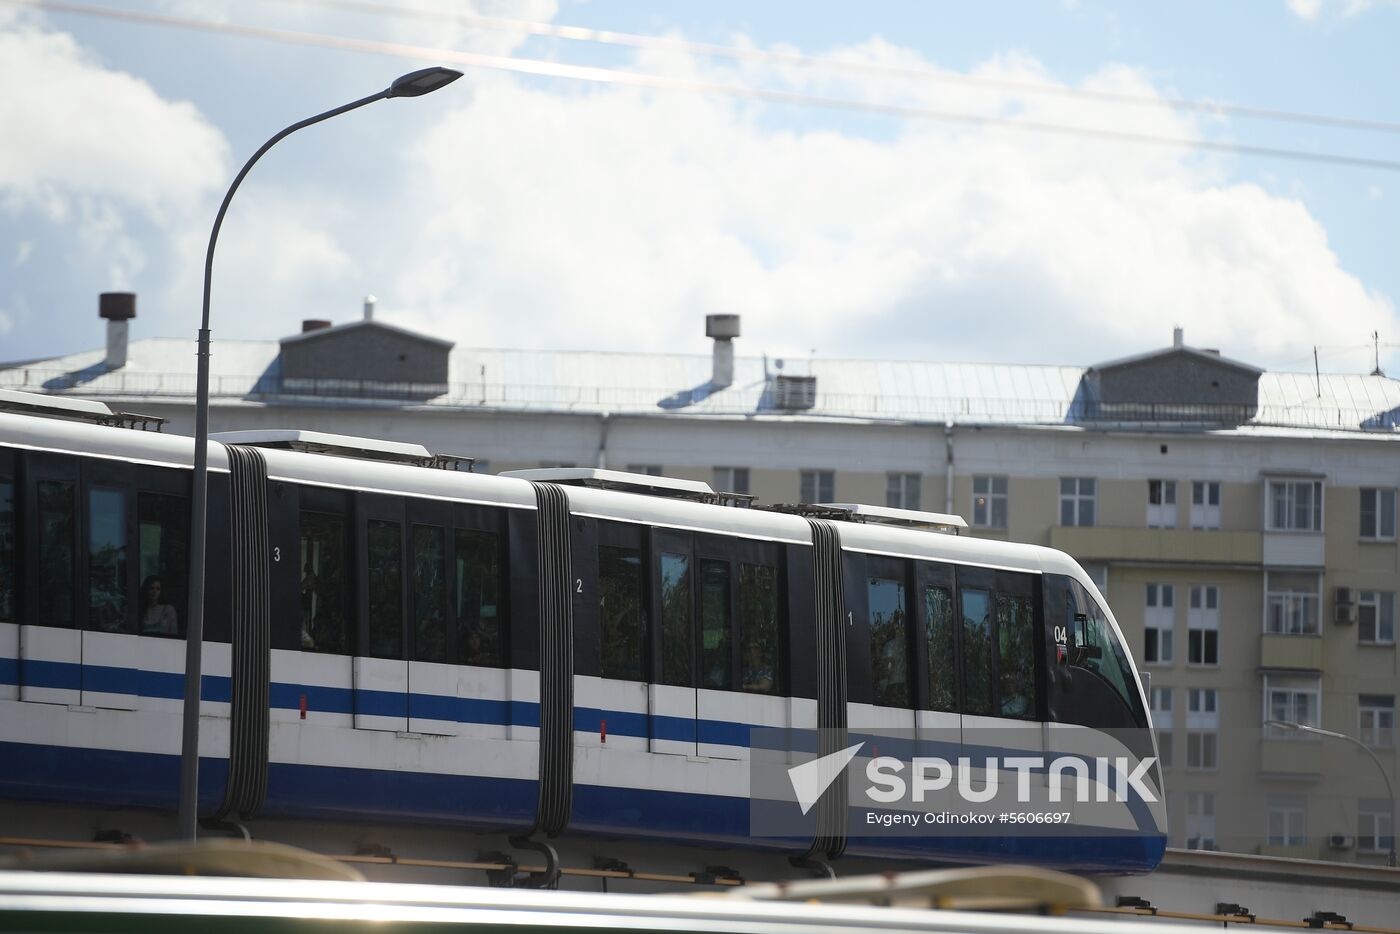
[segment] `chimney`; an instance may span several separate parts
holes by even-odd
[[[124,367],[127,361],[129,319],[136,317],[136,297],[135,293],[117,292],[99,294],[99,316],[108,321],[106,341],[107,348],[105,363],[108,370],[115,370]]]
[[[365,296],[363,308],[364,310],[364,321],[372,321],[374,318],[374,312],[377,299],[373,294]]]
[[[1184,346],[1184,331],[1182,327],[1176,326],[1173,330],[1173,348],[1180,348]]]
[[[733,383],[733,339],[740,336],[740,316],[732,314],[718,314],[706,316],[706,335],[714,340],[711,388],[716,389],[724,389]]]
[[[324,319],[303,319],[301,331],[303,334],[319,330],[326,329],[332,326],[332,321]]]

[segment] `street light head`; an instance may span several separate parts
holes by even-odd
[[[460,77],[462,72],[439,66],[436,66],[406,74],[394,80],[388,91],[387,97],[416,97],[435,91]]]

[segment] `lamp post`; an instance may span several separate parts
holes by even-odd
[[[290,125],[269,139],[243,166],[230,186],[219,209],[210,235],[204,271],[202,319],[198,335],[195,446],[191,511],[189,608],[183,709],[179,803],[179,837],[192,842],[197,836],[199,711],[200,707],[206,542],[208,417],[209,411],[210,302],[212,265],[217,238],[232,197],[251,168],[270,148],[289,134],[382,99],[420,96],[439,89],[461,76],[461,72],[441,67],[431,67],[400,76],[385,90]]]
[[[1265,725],[1287,730],[1348,741],[1367,753],[1375,763],[1385,782],[1390,798],[1391,841],[1387,861],[1389,867],[1397,867],[1397,853],[1395,843],[1396,818],[1396,795],[1389,776],[1383,764],[1371,749],[1358,739],[1347,734],[1309,726],[1288,721],[1270,720]]]

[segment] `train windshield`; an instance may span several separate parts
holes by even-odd
[[[1118,637],[1105,611],[1092,594],[1077,581],[1065,575],[1045,575],[1047,641],[1054,673],[1050,694],[1052,719],[1101,728],[1147,726],[1147,719],[1135,681],[1132,661]]]

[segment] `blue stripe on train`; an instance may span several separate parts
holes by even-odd
[[[532,823],[538,788],[534,781],[272,763],[269,768],[268,801],[262,815],[273,817],[424,822],[483,830],[516,829]],[[179,768],[177,756],[22,744],[0,743],[0,793],[5,797],[119,807],[174,808]],[[588,834],[729,846],[763,850],[804,850],[809,840],[748,837],[749,800],[721,796],[582,785],[574,786],[572,831]],[[1107,837],[853,838],[848,851],[852,856],[880,856],[918,862],[980,861],[1027,862],[1067,869],[1129,872],[1149,870],[1160,861],[1165,844],[1162,836],[1122,836]],[[200,807],[207,812],[220,802],[227,769],[226,760],[203,758],[200,770]]]

